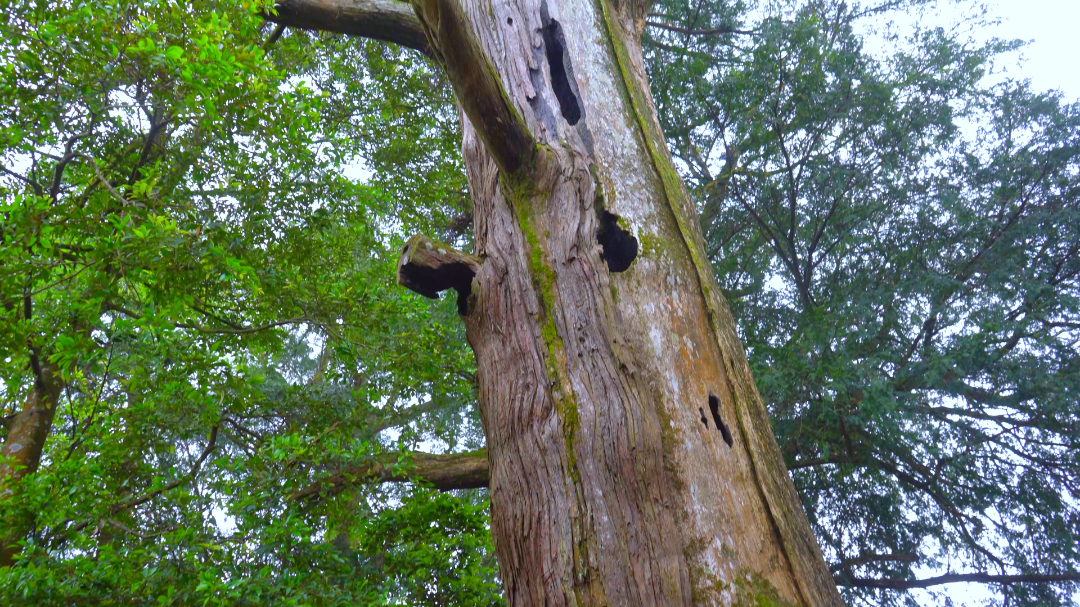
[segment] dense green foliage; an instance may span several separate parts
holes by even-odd
[[[420,486],[358,485],[330,500],[298,503],[288,496],[342,466],[393,453],[407,471],[409,450],[458,451],[483,447],[473,402],[472,361],[451,301],[423,301],[392,284],[396,254],[404,238],[419,231],[468,247],[470,217],[450,88],[426,58],[379,43],[286,30],[277,40],[254,6],[224,1],[0,1],[0,218],[0,413],[8,424],[34,383],[32,358],[57,366],[65,386],[40,470],[0,500],[0,517],[32,519],[18,564],[0,571],[0,596],[15,604],[108,601],[141,604],[340,604],[483,605],[500,603],[483,490],[438,493]],[[971,44],[953,30],[919,29],[910,39],[878,34],[888,52],[866,51],[867,27],[924,1],[888,2],[878,8],[827,0],[765,1],[657,2],[645,38],[647,64],[668,141],[700,206],[710,255],[735,312],[784,452],[828,560],[852,603],[895,604],[913,600],[909,592],[863,588],[863,579],[907,581],[948,572],[1051,574],[1080,571],[1080,352],[1080,107],[1013,81],[985,84],[990,63],[1013,44]],[[993,585],[1013,605],[1068,604],[1074,584]]]
[[[425,489],[364,488],[321,509],[288,503],[287,497],[329,469],[436,438],[441,449],[482,447],[472,409],[471,360],[452,306],[431,306],[392,284],[399,243],[414,230],[443,233],[463,206],[464,177],[456,147],[456,118],[439,75],[416,54],[362,41],[290,33],[266,47],[270,32],[252,8],[229,2],[95,2],[6,2],[0,32],[0,145],[4,167],[0,288],[4,298],[0,392],[5,416],[17,410],[32,382],[30,353],[59,366],[66,386],[40,471],[2,502],[6,517],[33,512],[34,526],[18,566],[0,572],[0,595],[17,602],[58,604],[67,599],[170,604],[488,604],[497,602],[483,494],[435,495]],[[347,177],[359,162],[378,173],[367,182]]]

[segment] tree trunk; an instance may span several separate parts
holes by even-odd
[[[9,497],[18,491],[21,479],[37,470],[52,423],[63,384],[56,366],[50,363],[46,363],[41,366],[40,372],[24,403],[23,408],[12,418],[0,452],[0,497],[9,503],[17,503]],[[33,512],[18,507],[0,513],[0,567],[9,567],[19,551],[18,542],[24,538],[33,521]]]
[[[494,541],[509,605],[842,604],[786,470],[729,311],[706,259],[697,215],[668,153],[644,74],[640,40],[648,0],[412,0],[429,45],[421,50],[443,62],[463,111],[463,148],[473,200],[477,269],[462,260],[433,260],[452,273],[427,288],[457,288],[478,370],[479,403],[487,437]],[[301,14],[307,4],[355,5],[371,0],[287,0]],[[401,268],[415,264],[416,239],[405,250]]]
[[[689,605],[750,604],[840,605],[840,600],[785,469],[730,314],[704,256],[695,210],[670,160],[646,82],[639,41],[647,4],[601,0],[417,0],[414,4],[434,55],[444,64],[465,115],[463,148],[474,207],[476,270],[463,261],[417,263],[419,239],[403,252],[402,269],[427,267],[437,288],[457,288],[478,369],[479,403],[487,438],[494,541],[509,605]]]

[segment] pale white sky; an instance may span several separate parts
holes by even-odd
[[[890,22],[903,39],[912,32],[912,28],[917,22],[925,27],[940,26],[948,29],[963,21],[963,17],[981,13],[980,6],[986,6],[986,20],[999,20],[998,24],[970,31],[969,35],[976,41],[985,41],[995,37],[1006,40],[1021,40],[1029,43],[1022,50],[994,59],[994,72],[1004,71],[1014,79],[1030,79],[1034,91],[1060,90],[1067,102],[1080,101],[1080,67],[1076,64],[1080,57],[1080,36],[1075,29],[1080,26],[1080,0],[938,0],[937,5],[923,9],[918,13],[892,13],[883,21],[865,21],[864,25],[872,29]],[[866,30],[864,49],[885,58],[893,52],[892,44]],[[867,5],[878,4],[872,0],[862,0]]]
[[[1023,63],[1018,66],[1015,61],[1003,65],[1012,76],[1030,78],[1035,90],[1060,89],[1068,101],[1080,101],[1080,34],[1077,30],[1080,25],[1080,0],[989,0],[990,14],[1001,16],[1001,24],[991,29],[991,34],[1001,38],[1033,41],[1020,53]]]

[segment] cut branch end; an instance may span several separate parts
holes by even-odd
[[[397,283],[425,297],[436,299],[443,290],[454,288],[459,296],[457,301],[459,313],[463,316],[467,315],[469,298],[472,293],[472,281],[481,264],[479,259],[421,235],[417,235],[410,239],[403,248],[397,270]]]

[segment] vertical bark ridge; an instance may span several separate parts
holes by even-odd
[[[554,512],[557,508],[568,508],[564,445],[549,392],[533,314],[539,313],[539,303],[528,279],[523,235],[512,220],[513,214],[502,193],[498,168],[466,120],[463,145],[474,203],[477,254],[486,260],[474,278],[478,286],[466,324],[468,338],[477,358],[480,411],[487,437],[491,474],[492,530],[509,604],[543,604],[544,597],[572,594],[571,564],[560,558],[559,546],[572,541],[569,519]],[[498,365],[506,374],[485,373],[486,365]],[[489,405],[502,400],[503,406]]]
[[[681,563],[681,547],[670,510],[664,506],[663,496],[674,490],[663,464],[662,438],[653,399],[635,377],[623,371],[612,345],[620,324],[595,243],[598,221],[589,201],[595,199],[595,184],[582,156],[568,153],[559,166],[572,168],[570,175],[556,182],[545,213],[540,215],[543,221],[554,279],[552,289],[553,319],[566,359],[564,363],[574,398],[578,428],[571,441],[585,502],[593,516],[596,551],[604,555],[620,555],[622,559],[605,558],[600,561],[607,596],[614,604],[663,604],[689,597],[688,576]]]

